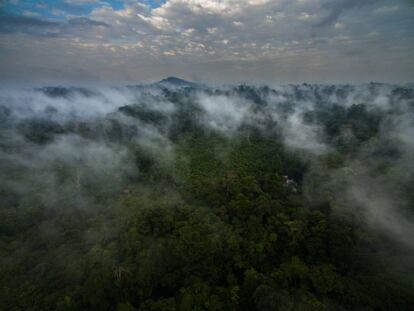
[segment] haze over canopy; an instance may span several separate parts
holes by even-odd
[[[368,81],[407,82],[414,80],[414,60],[412,53],[414,46],[414,2],[406,0],[251,0],[173,0],[161,1],[75,0],[55,1],[8,0],[0,2],[0,78],[3,83],[25,82],[32,83],[104,81],[114,83],[146,82],[156,80],[168,75],[176,75],[189,79],[219,83],[244,80],[272,83],[303,82],[364,82]]]

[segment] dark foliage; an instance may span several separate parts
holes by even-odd
[[[232,135],[208,129],[198,121],[204,112],[196,102],[194,85],[170,78],[163,82],[185,87],[176,89],[161,88],[162,99],[178,106],[169,116],[140,103],[124,106],[102,118],[58,122],[51,120],[27,118],[14,123],[10,110],[1,107],[0,147],[3,161],[0,165],[0,310],[141,310],[145,311],[202,310],[412,310],[414,303],[413,266],[414,253],[382,231],[374,230],[367,224],[362,210],[340,196],[357,173],[352,172],[351,161],[362,158],[364,167],[372,178],[389,180],[399,186],[408,216],[413,214],[412,176],[402,178],[392,165],[402,157],[396,141],[383,139],[380,133],[385,120],[398,112],[400,100],[413,100],[412,89],[394,88],[392,95],[396,105],[389,111],[379,110],[364,102],[357,102],[348,106],[325,100],[329,95],[343,101],[354,90],[349,86],[337,87],[297,86],[277,108],[281,115],[289,115],[295,108],[296,102],[309,101],[317,104],[303,115],[304,124],[322,127],[321,140],[331,148],[323,154],[313,155],[286,147],[281,129],[284,123],[264,118],[261,124],[244,123]],[[229,90],[206,90],[207,94],[241,97],[257,106],[254,113],[266,115],[269,97],[278,93],[267,87],[257,88],[243,85]],[[143,124],[156,129],[165,136],[151,140],[161,145],[166,138],[172,145],[174,155],[163,161],[167,149],[154,149],[138,141],[145,133],[139,127]],[[63,152],[72,155],[71,161],[60,156],[42,163],[35,155],[62,149],[42,149],[74,136],[81,137],[72,144],[78,149]],[[52,97],[69,96],[74,92],[93,94],[82,89],[43,88],[43,92]],[[93,142],[115,151],[107,162],[85,155],[85,150],[104,156]],[[125,157],[115,161],[121,150],[127,150]],[[369,91],[374,92],[380,86],[372,85]],[[26,161],[28,152],[34,156]]]

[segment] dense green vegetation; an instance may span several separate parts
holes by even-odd
[[[192,87],[150,89],[147,94],[144,87],[131,88],[135,99],[127,105],[120,104],[101,114],[83,118],[75,113],[65,119],[51,104],[56,100],[69,101],[99,96],[92,92],[70,95],[77,89],[47,88],[40,98],[48,103],[47,107],[25,114],[2,101],[0,112],[0,179],[0,310],[169,310],[412,310],[414,303],[414,255],[411,237],[414,206],[411,142],[414,91],[410,88],[369,85],[360,90],[349,86],[329,87],[303,85],[282,90],[246,86],[218,89]],[[374,103],[386,91],[387,107]],[[218,108],[210,102],[220,102]]]

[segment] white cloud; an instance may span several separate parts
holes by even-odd
[[[40,15],[39,13],[30,11],[25,11],[21,14],[28,17],[39,17]]]
[[[336,22],[338,23],[335,23],[334,28],[337,29],[342,29],[346,26],[342,23],[340,22]]]
[[[330,71],[340,73],[344,68],[348,70],[349,66],[339,51],[344,50],[341,44],[348,44],[347,49],[354,51],[359,50],[371,55],[372,60],[384,50],[384,54],[374,63],[385,64],[383,57],[390,57],[383,42],[388,42],[395,49],[396,44],[400,46],[399,51],[405,55],[409,54],[406,48],[410,43],[406,40],[397,40],[395,35],[388,39],[382,36],[369,37],[365,34],[375,31],[382,34],[400,33],[399,37],[409,36],[409,26],[413,26],[412,10],[401,10],[402,2],[391,6],[384,6],[383,0],[379,0],[378,4],[372,0],[361,3],[355,0],[273,0],[248,0],[244,1],[228,0],[168,0],[156,9],[138,1],[126,1],[122,9],[117,9],[107,4],[101,3],[88,16],[91,20],[107,24],[108,27],[88,27],[77,24],[54,33],[50,28],[27,28],[30,34],[39,34],[48,39],[36,43],[37,53],[33,46],[28,46],[27,54],[40,56],[44,55],[44,63],[57,48],[67,55],[66,48],[70,42],[70,53],[81,55],[87,49],[97,51],[102,48],[101,54],[90,57],[98,68],[98,60],[108,57],[102,64],[126,64],[116,68],[119,75],[137,68],[126,63],[144,64],[159,75],[170,74],[168,71],[181,66],[187,73],[195,67],[189,65],[198,65],[210,68],[224,68],[225,66],[211,65],[225,62],[232,71],[229,76],[239,71],[241,60],[252,63],[244,73],[256,71],[255,75],[262,75],[267,71],[269,76],[276,76],[269,71],[281,70],[293,72],[302,66],[302,75],[310,66],[315,72],[315,64],[331,67]],[[380,15],[390,11],[406,16],[397,27],[391,23],[379,24]],[[68,16],[56,7],[50,6],[51,12],[63,19]],[[5,47],[7,34],[0,34],[1,45]],[[127,75],[148,76],[142,70]],[[83,70],[82,57],[77,57],[78,67]],[[343,37],[348,40],[338,40],[338,29]],[[21,36],[21,40],[31,43],[30,38]],[[175,58],[175,64],[162,64]],[[72,0],[78,3],[93,0]],[[20,61],[27,62],[31,57],[25,57]],[[8,51],[14,46],[13,41],[11,45],[6,47]],[[409,61],[407,56],[398,59]],[[155,69],[154,64],[165,69]],[[38,63],[33,61],[33,66],[39,67]],[[322,53],[331,56],[322,58]],[[344,67],[338,68],[340,63],[344,63]],[[240,62],[236,67],[232,62]],[[269,64],[263,68],[262,62]],[[17,53],[8,56],[15,58]],[[90,64],[85,65],[91,71]],[[13,38],[17,42],[17,34]]]
[[[245,102],[239,99],[222,96],[199,96],[198,102],[205,113],[203,117],[202,123],[209,128],[220,131],[224,134],[229,135],[233,134],[240,126],[245,118],[249,117],[249,110],[250,106]]]
[[[380,7],[374,10],[374,13],[382,15],[395,13],[395,12],[399,11],[400,7],[397,5],[393,5],[395,6],[386,6]]]

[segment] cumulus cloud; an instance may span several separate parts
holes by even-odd
[[[163,75],[183,73],[187,76],[222,77],[217,71],[226,73],[226,80],[242,71],[249,78],[259,78],[261,74],[266,81],[269,75],[275,79],[282,75],[287,80],[299,75],[305,78],[308,72],[318,72],[318,76],[339,78],[341,72],[342,76],[357,77],[358,68],[365,67],[361,72],[367,72],[375,78],[381,75],[410,77],[412,65],[408,56],[412,41],[395,39],[408,37],[412,28],[412,10],[395,9],[407,5],[401,1],[391,6],[387,0],[354,1],[334,0],[289,1],[285,0],[269,1],[169,0],[155,8],[138,1],[124,3],[123,7],[113,7],[102,1],[67,1],[64,5],[87,11],[80,13],[56,4],[45,10],[60,12],[60,16],[52,19],[42,11],[31,11],[42,16],[30,16],[7,14],[2,17],[0,24],[2,45],[8,48],[3,50],[4,59],[24,60],[26,67],[35,66],[50,72],[69,61],[79,72],[83,67],[110,80],[124,80],[159,78]],[[62,57],[55,63],[46,62],[52,52],[47,50],[60,51],[64,54],[69,49],[75,57]],[[0,64],[9,75],[19,75],[19,67],[24,67],[19,60],[14,66],[4,62]],[[398,25],[381,21],[384,12],[395,11],[395,20],[401,21]],[[359,50],[360,64],[355,65],[355,54],[339,52],[348,50]],[[14,50],[23,45],[30,46],[30,55],[26,52],[15,53]],[[39,36],[50,39],[33,44],[30,36]],[[391,70],[387,64],[392,61],[402,64]],[[81,76],[73,69],[65,69],[68,75]],[[41,67],[36,57],[45,58]],[[112,66],[111,70],[102,71],[108,64]],[[374,30],[380,35],[368,37]],[[388,36],[397,30],[400,36]],[[80,59],[87,59],[86,64],[81,64]],[[268,64],[264,70],[261,63]]]

